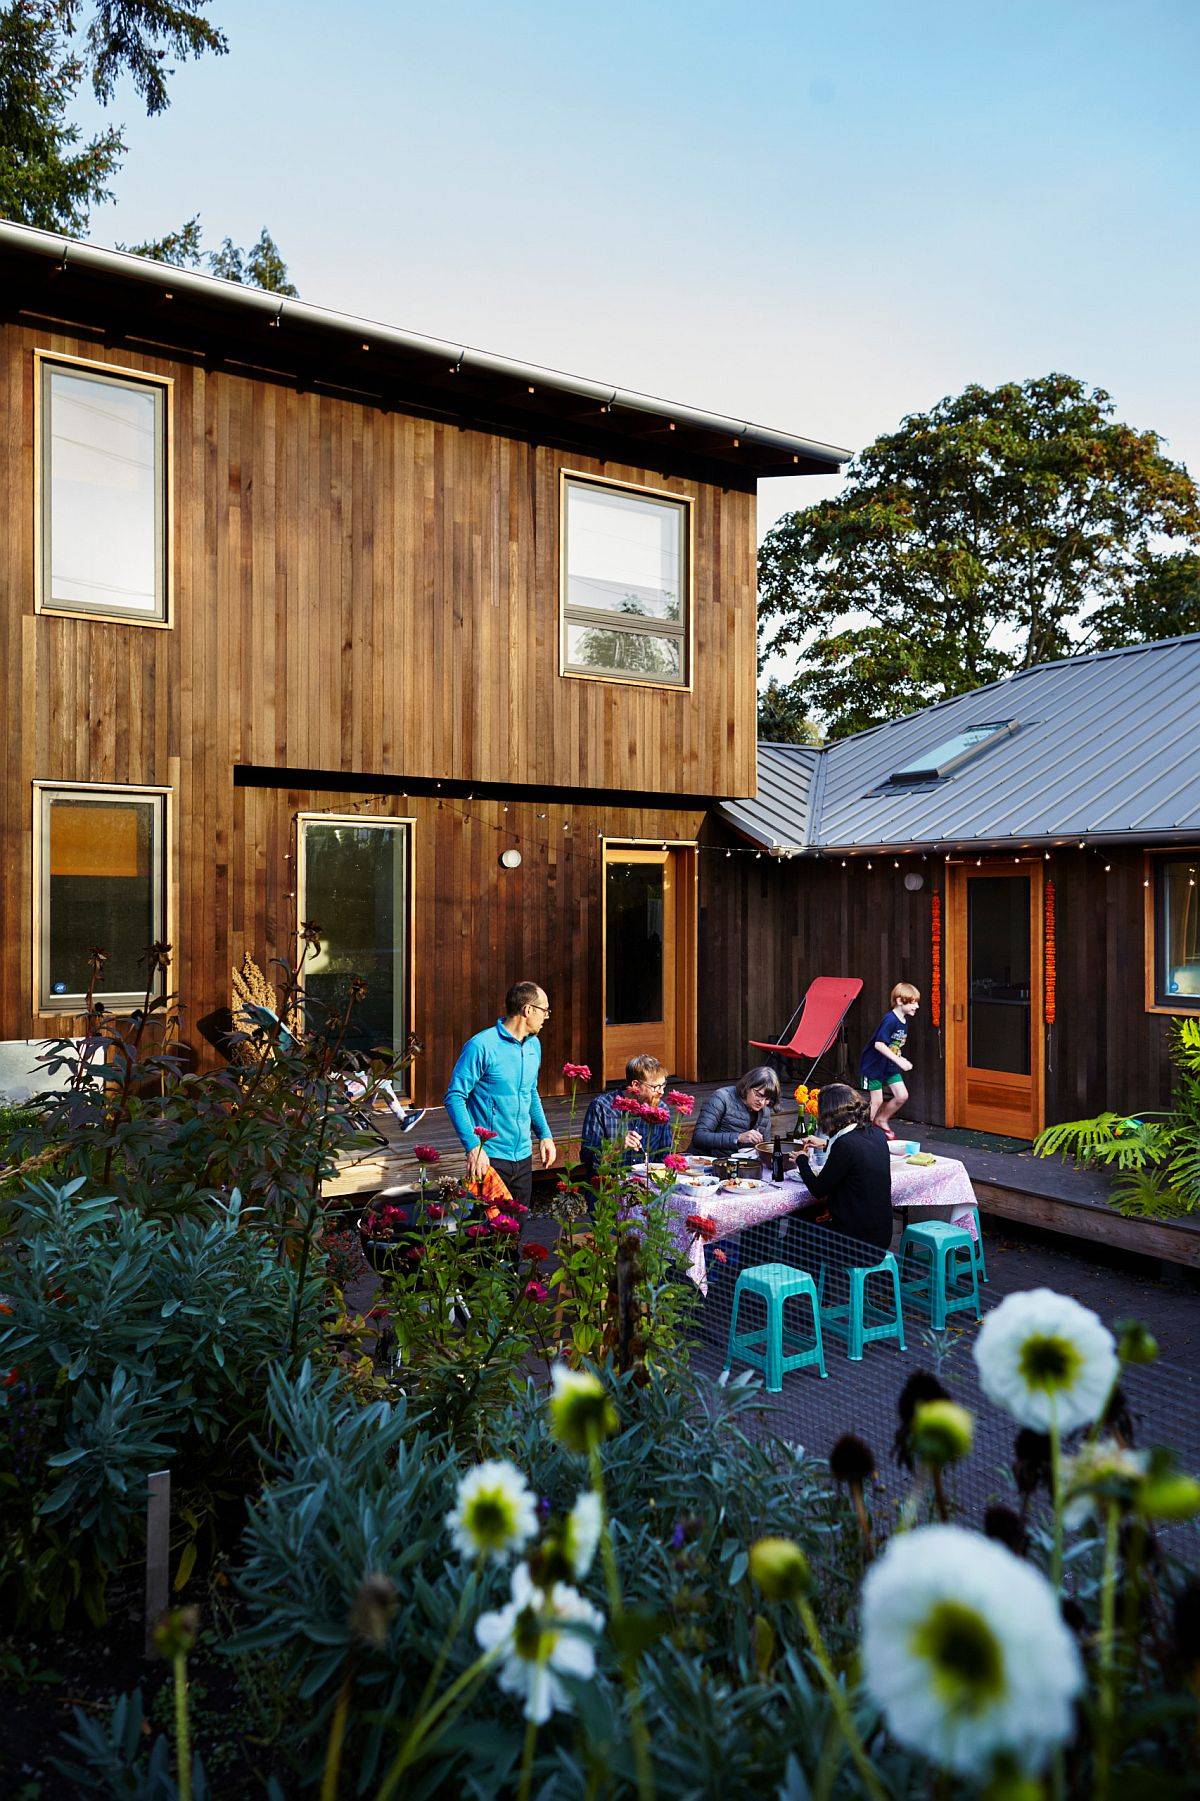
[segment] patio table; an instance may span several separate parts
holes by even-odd
[[[666,1194],[671,1234],[686,1261],[690,1278],[707,1295],[707,1275],[702,1240],[687,1230],[686,1218],[699,1213],[717,1225],[713,1243],[753,1226],[782,1218],[796,1211],[817,1210],[825,1204],[810,1195],[797,1171],[789,1171],[780,1185],[765,1179],[741,1194],[723,1194],[712,1188],[695,1189],[682,1177]],[[933,1164],[913,1166],[901,1158],[891,1158],[892,1206],[902,1213],[919,1210],[922,1217],[945,1219],[969,1232],[973,1240],[979,1240],[978,1205],[963,1163],[938,1156]]]

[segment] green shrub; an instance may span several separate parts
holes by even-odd
[[[22,1621],[45,1608],[54,1624],[78,1598],[94,1620],[103,1618],[108,1579],[140,1542],[150,1470],[172,1468],[179,1576],[185,1580],[219,1507],[237,1503],[258,1480],[252,1439],[264,1423],[264,1370],[288,1352],[293,1320],[298,1317],[305,1350],[320,1348],[324,1284],[299,1278],[260,1234],[243,1228],[237,1197],[210,1219],[183,1218],[168,1230],[109,1199],[84,1197],[79,1179],[61,1188],[36,1184],[13,1202],[14,1229],[2,1247],[0,1282],[8,1312],[0,1317],[0,1360],[16,1373],[0,1395],[0,1602]]]

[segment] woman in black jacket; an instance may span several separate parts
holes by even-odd
[[[777,1075],[769,1067],[759,1066],[746,1073],[737,1084],[716,1089],[702,1104],[689,1148],[695,1153],[722,1156],[745,1147],[756,1149],[770,1142],[772,1132],[771,1109],[778,1103],[780,1091]]]
[[[863,1094],[844,1084],[830,1084],[819,1090],[818,1129],[827,1141],[827,1156],[819,1171],[813,1169],[809,1159],[815,1141],[807,1139],[798,1162],[799,1172],[811,1195],[828,1202],[831,1229],[885,1252],[890,1246],[893,1231],[890,1159],[885,1133],[869,1122],[869,1106]]]

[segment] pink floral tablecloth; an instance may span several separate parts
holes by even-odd
[[[671,1231],[687,1263],[689,1275],[703,1293],[708,1293],[703,1243],[686,1226],[686,1218],[699,1213],[717,1225],[713,1243],[756,1225],[781,1218],[801,1207],[821,1205],[812,1199],[797,1172],[789,1172],[782,1184],[764,1181],[742,1194],[722,1194],[713,1189],[694,1189],[682,1179],[665,1196],[671,1217]],[[978,1238],[977,1203],[963,1163],[939,1156],[931,1165],[913,1166],[900,1157],[891,1159],[892,1205],[896,1210],[930,1210],[929,1217],[943,1217]]]

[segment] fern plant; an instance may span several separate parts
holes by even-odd
[[[1115,1208],[1128,1217],[1172,1218],[1200,1209],[1200,1019],[1186,1018],[1173,1024],[1171,1054],[1175,1077],[1170,1110],[1130,1116],[1108,1110],[1090,1118],[1060,1123],[1041,1132],[1034,1146],[1036,1156],[1060,1155],[1085,1167],[1109,1168],[1119,1172],[1110,1197]]]

